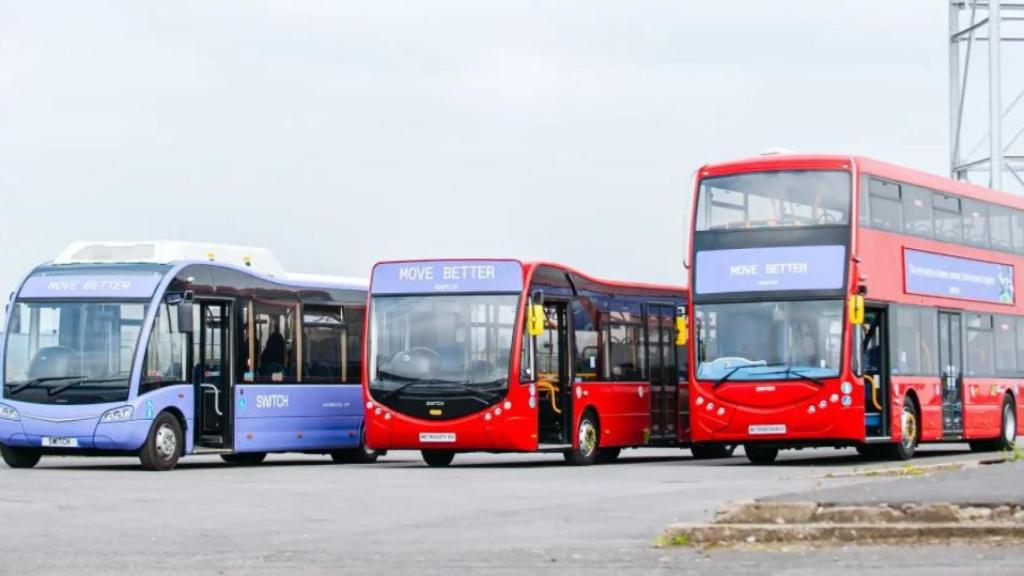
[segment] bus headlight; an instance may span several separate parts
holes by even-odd
[[[841,385],[841,391],[844,395],[848,395],[851,394],[852,390],[852,385],[849,381],[844,381]]]
[[[124,406],[110,410],[109,410],[101,416],[101,422],[109,423],[126,421],[132,419],[134,412],[133,406]]]
[[[9,406],[4,404],[0,404],[0,419],[16,421],[20,420],[20,416],[17,410]]]

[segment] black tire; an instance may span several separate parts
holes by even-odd
[[[422,450],[421,454],[424,461],[429,467],[446,467],[450,465],[454,459],[455,453],[454,451],[446,450]]]
[[[41,460],[41,454],[39,451],[27,448],[8,447],[0,446],[0,454],[7,465],[11,468],[23,468],[21,469],[33,468]]]
[[[735,449],[735,445],[707,444],[694,444],[689,448],[695,460],[705,460],[726,458],[731,457]]]
[[[564,452],[565,461],[570,465],[577,466],[588,466],[594,463],[600,450],[600,443],[599,424],[595,414],[592,410],[587,410],[581,417],[576,432],[576,442],[577,446]]]
[[[184,439],[181,426],[177,418],[166,412],[162,412],[155,419],[139,455],[140,460],[144,469],[154,471],[169,471],[175,467],[181,455],[184,444]]]
[[[614,447],[612,448],[601,448],[598,452],[595,461],[598,463],[606,464],[615,462],[619,457],[621,453],[621,447]]]
[[[268,455],[265,453],[237,453],[233,454],[222,454],[221,458],[224,462],[235,465],[246,466],[257,465],[263,462]]]
[[[883,455],[892,460],[905,461],[912,459],[919,440],[920,422],[915,402],[908,397],[903,404],[900,421],[901,425],[901,438],[900,442],[885,445],[882,449]]]
[[[1009,451],[1014,449],[1016,444],[1016,435],[1017,423],[1015,407],[1013,402],[1010,396],[1005,396],[1001,410],[1000,434],[996,439],[972,441],[970,443],[971,450],[977,452],[984,452]]]
[[[744,444],[744,450],[747,458],[752,464],[761,465],[765,465],[772,464],[776,459],[779,452],[779,448],[758,445],[754,444]]]
[[[378,458],[386,453],[386,451],[378,451],[367,448],[366,445],[365,428],[361,431],[359,447],[352,449],[334,451],[329,454],[335,463],[367,464],[376,462]]]

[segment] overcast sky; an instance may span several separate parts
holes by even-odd
[[[375,260],[413,257],[504,256],[558,260],[605,277],[682,284],[686,214],[693,172],[703,163],[755,154],[769,147],[869,155],[942,174],[947,168],[947,8],[934,0],[651,2],[478,2],[132,2],[0,2],[0,292],[6,297],[23,274],[76,240],[183,239],[266,246],[291,270],[365,276]]]

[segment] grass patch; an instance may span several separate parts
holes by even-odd
[[[682,532],[672,534],[665,534],[658,538],[654,546],[661,548],[670,547],[689,547],[693,545],[688,534]]]

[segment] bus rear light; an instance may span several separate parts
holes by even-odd
[[[839,395],[834,393],[830,396],[830,398],[829,399],[831,403],[837,403],[839,400]]]
[[[372,401],[368,401],[366,405],[366,409],[369,410],[373,409],[373,405],[374,406]]]
[[[392,418],[392,414],[390,413],[385,413],[384,418],[386,419],[384,420],[389,420]]]
[[[378,416],[382,414],[382,409],[379,407],[377,407],[374,412]]]
[[[717,411],[717,415],[721,416],[725,414],[725,410],[723,407],[719,407],[719,408]]]
[[[826,400],[821,400],[819,403],[819,408],[824,410],[825,409],[827,408],[828,404]]]
[[[711,411],[714,409],[714,403],[712,402],[708,402],[706,405],[706,410]]]
[[[528,404],[529,402],[529,407],[532,409],[536,408],[537,403],[536,398],[531,396],[529,399]]]
[[[701,397],[697,397],[695,401],[696,406],[700,406],[704,404],[704,399]]]
[[[816,412],[816,408],[813,404],[809,406],[808,407],[807,411],[808,413],[809,414],[815,414]]]
[[[484,417],[485,421],[488,421],[492,420],[492,416],[490,412],[488,412],[484,414]]]
[[[502,413],[502,409],[503,408],[499,407],[494,410],[494,414],[499,417]]]
[[[536,385],[532,383],[529,386],[529,394],[531,397],[536,396]]]
[[[504,408],[507,412],[507,410],[511,410],[512,406],[512,405],[511,401],[506,401],[504,404]]]

